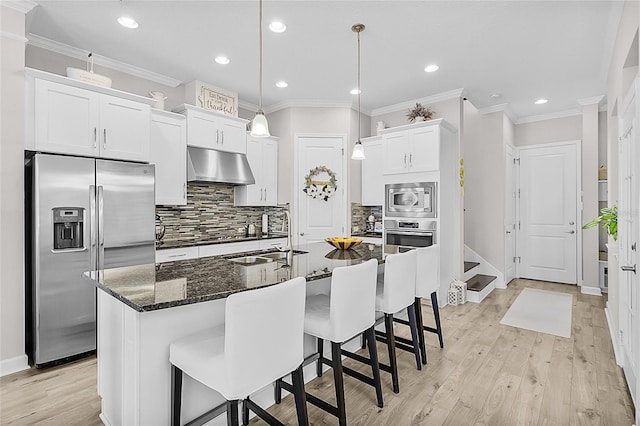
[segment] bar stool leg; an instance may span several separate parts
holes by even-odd
[[[309,426],[306,401],[306,395],[304,387],[303,370],[303,365],[300,365],[292,374],[292,381],[294,392],[294,396],[295,402],[298,421],[298,426]]]
[[[438,337],[439,338],[440,348],[444,348],[442,333],[438,302],[437,296],[437,292],[433,292],[431,295],[432,307],[433,307],[434,315]]]
[[[420,357],[420,349],[418,339],[418,328],[416,320],[415,305],[413,304],[407,307],[407,313],[409,318],[410,328],[412,339],[413,349],[415,357],[417,369],[420,370],[422,369],[422,365]],[[420,334],[423,334],[422,328],[420,326]]]
[[[399,393],[399,384],[397,362],[396,358],[395,341],[395,337],[393,329],[393,314],[385,314],[385,325],[387,342],[388,354],[389,354],[393,388],[394,393]]]
[[[281,403],[282,395],[282,379],[277,379],[275,383],[274,394],[274,399],[276,404],[280,404]]]
[[[242,424],[243,426],[247,426],[249,422],[249,405],[246,399],[242,401]]]
[[[426,344],[424,335],[423,324],[422,308],[421,303],[421,298],[415,298],[414,308],[416,315],[416,319],[418,326],[418,337],[421,355],[421,360],[424,365],[428,364],[427,363]]]
[[[323,339],[319,338],[317,340],[317,349],[319,356],[319,358],[317,362],[316,369],[317,377],[322,377],[322,372],[323,368],[322,359],[324,356],[323,351]]]
[[[171,367],[171,426],[179,426],[181,417],[181,407],[182,385],[182,378],[183,374],[182,370],[178,368],[172,364]]]
[[[381,383],[379,366],[378,362],[377,349],[375,335],[375,330],[373,325],[371,328],[365,331],[364,336],[368,342],[369,352],[369,356],[371,363],[372,371],[376,392],[377,400],[377,404],[379,408],[383,408],[383,401]]]
[[[334,377],[336,397],[339,425],[342,426],[346,426],[346,407],[344,394],[343,371],[341,357],[341,343],[331,342],[332,350],[332,365]]]
[[[227,407],[227,426],[239,426],[238,409],[238,400],[233,400],[231,401],[227,401],[226,405]]]

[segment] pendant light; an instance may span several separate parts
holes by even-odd
[[[357,33],[357,91],[358,113],[358,138],[354,147],[351,159],[356,160],[365,160],[365,155],[363,146],[361,142],[360,132],[361,110],[361,97],[360,68],[361,63],[360,56],[360,33],[365,30],[365,25],[361,24],[356,24],[351,27],[352,31]]]
[[[263,111],[262,106],[263,71],[263,51],[262,10],[262,0],[260,0],[259,5],[259,59],[259,107],[257,112],[252,121],[250,134],[254,137],[269,137],[270,135],[268,127],[268,123]]]

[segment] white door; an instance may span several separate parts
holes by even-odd
[[[620,126],[621,136],[619,140],[619,200],[618,227],[619,261],[621,269],[619,276],[619,308],[620,316],[619,321],[623,352],[623,370],[631,393],[637,403],[637,397],[638,359],[639,355],[638,342],[638,313],[637,306],[640,302],[638,292],[639,281],[636,269],[638,261],[637,248],[639,225],[638,168],[640,163],[637,156],[639,152],[636,128],[637,122],[636,113],[635,86],[623,105]]]
[[[510,146],[506,146],[505,158],[506,160],[505,168],[506,172],[505,181],[505,215],[504,220],[505,242],[505,283],[507,284],[516,277],[516,207],[517,195],[516,172],[516,160],[515,149]]]
[[[577,284],[577,249],[578,215],[577,204],[578,184],[576,143],[548,146],[539,146],[520,149],[520,196],[519,200],[520,226],[517,237],[518,253],[520,257],[519,277],[572,284]]]
[[[298,233],[294,240],[299,244],[303,244],[322,241],[327,237],[345,236],[349,235],[346,228],[347,206],[345,201],[347,180],[343,171],[345,166],[343,150],[344,136],[296,136],[297,168],[294,199],[297,223],[293,229]],[[318,188],[331,179],[331,175],[325,172],[312,173],[325,166],[335,177],[337,189],[334,194],[326,199],[318,194],[315,198],[302,191],[308,181],[315,182]]]

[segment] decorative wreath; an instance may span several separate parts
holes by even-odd
[[[337,179],[335,173],[326,166],[319,166],[309,171],[308,175],[305,176],[305,186],[302,191],[312,198],[319,198],[326,201],[332,196],[333,196],[337,188]],[[326,181],[314,180],[314,178],[324,172],[329,175],[330,180]]]

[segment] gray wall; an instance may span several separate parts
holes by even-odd
[[[521,146],[557,142],[563,142],[573,140],[578,140],[582,138],[582,115],[576,115],[567,117],[547,120],[521,124],[516,125],[515,142],[517,146]]]

